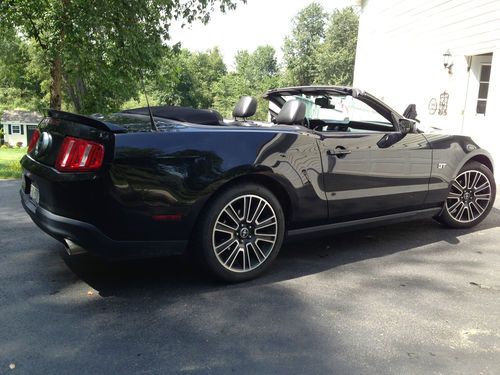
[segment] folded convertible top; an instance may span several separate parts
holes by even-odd
[[[163,118],[184,122],[206,125],[220,125],[223,121],[223,119],[219,112],[213,110],[197,109],[187,107],[165,106],[154,106],[150,108],[154,117]],[[120,113],[143,115],[149,115],[148,109],[146,106],[141,108],[132,109],[123,111]]]

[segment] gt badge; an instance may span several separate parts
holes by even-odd
[[[444,169],[446,167],[447,163],[438,163],[438,166],[437,164],[438,169]]]

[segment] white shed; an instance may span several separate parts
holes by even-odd
[[[43,116],[36,112],[16,110],[9,110],[4,112],[1,118],[0,123],[3,127],[4,137],[4,142],[14,146],[18,143],[22,143],[22,146],[27,146],[30,138],[40,121],[42,120]]]
[[[500,0],[431,0],[411,1],[389,0],[360,0],[361,13],[354,79],[354,86],[365,89],[378,96],[402,113],[409,103],[416,104],[420,120],[424,127],[438,127],[449,133],[471,135],[481,147],[488,149],[494,156],[500,166],[500,32]]]

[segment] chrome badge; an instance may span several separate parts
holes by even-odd
[[[444,169],[446,167],[447,163],[441,162],[442,163],[438,163],[437,166],[438,169]]]

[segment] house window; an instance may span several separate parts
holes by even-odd
[[[21,130],[20,125],[12,125],[11,130],[12,134],[21,134]]]
[[[488,93],[490,77],[491,69],[491,65],[481,65],[479,85],[479,89],[477,102],[476,109],[476,114],[486,114],[486,108]]]

